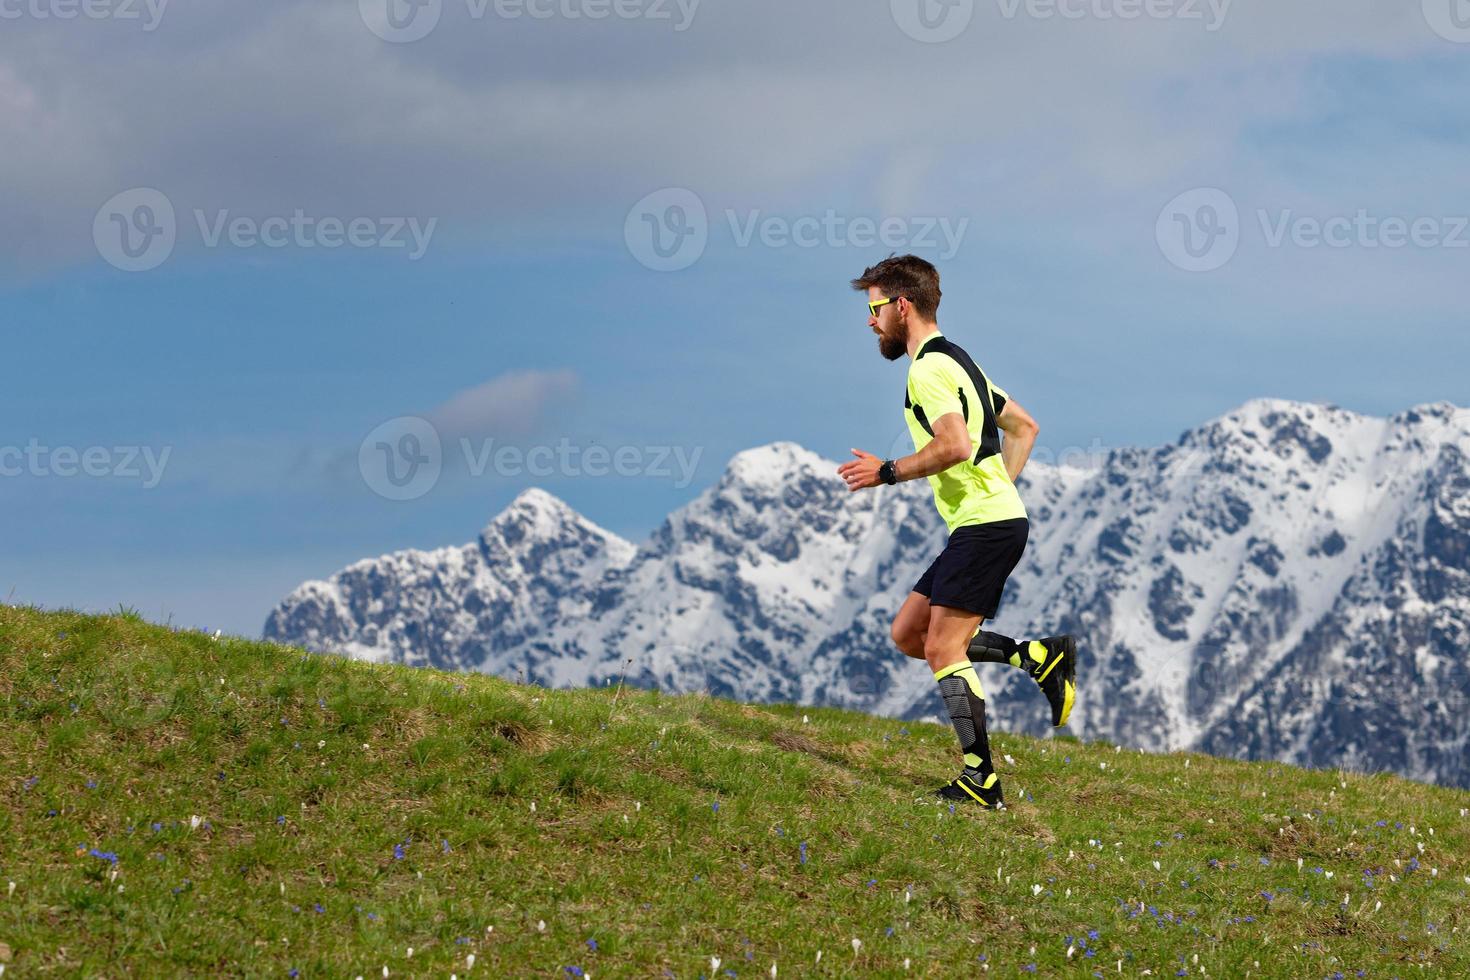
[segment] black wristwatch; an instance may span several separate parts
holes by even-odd
[[[895,461],[891,459],[883,462],[878,472],[878,476],[881,482],[888,485],[894,485],[898,482],[896,474]]]

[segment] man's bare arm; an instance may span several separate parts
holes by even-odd
[[[960,413],[952,412],[944,415],[933,424],[933,437],[920,452],[894,460],[894,471],[897,481],[917,479],[937,474],[969,458],[973,450],[968,431]],[[878,486],[880,482],[880,468],[883,461],[873,454],[855,448],[851,450],[857,458],[843,463],[837,471],[852,491]]]
[[[1033,448],[1039,427],[1033,418],[1014,400],[1008,400],[996,419],[997,424],[1005,433],[1001,454],[1006,469],[1013,483],[1018,478]]]
[[[941,417],[932,424],[933,438],[920,452],[895,460],[895,473],[899,481],[924,478],[941,472],[972,457],[974,450],[967,428],[960,413],[950,412]]]

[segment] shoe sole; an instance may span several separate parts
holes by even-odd
[[[1066,726],[1075,702],[1075,640],[1069,636],[1062,641],[1061,650],[1043,672],[1036,683],[1041,684],[1057,665],[1066,662],[1062,674],[1064,697],[1060,720],[1054,724],[1055,729]]]
[[[949,784],[960,789],[981,806],[992,809],[1004,809],[1004,802],[1003,798],[993,804],[959,781]],[[954,798],[944,796],[942,790],[937,790],[931,795],[942,801],[949,801]]]

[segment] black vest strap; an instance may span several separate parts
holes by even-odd
[[[940,353],[950,356],[965,370],[972,384],[980,397],[984,418],[982,425],[980,444],[973,461],[976,465],[985,459],[1000,453],[1001,445],[993,400],[988,382],[983,373],[964,350],[943,336],[929,339],[917,354],[917,360],[931,353]],[[916,419],[927,434],[933,437],[933,431],[921,406],[912,405],[906,390],[905,397],[905,408],[913,411]],[[964,418],[967,424],[969,407],[962,387],[958,392]]]

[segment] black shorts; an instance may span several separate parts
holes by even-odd
[[[944,549],[919,579],[912,590],[928,598],[931,604],[961,609],[991,619],[995,617],[1006,581],[1022,555],[1029,535],[1029,522],[1025,517],[960,527],[952,532]]]

